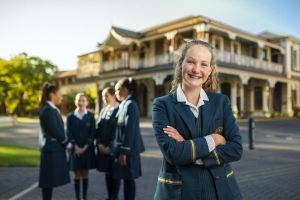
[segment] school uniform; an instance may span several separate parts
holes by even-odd
[[[177,91],[166,96],[160,97],[154,100],[153,109],[152,121],[155,134],[158,144],[163,155],[163,163],[159,175],[154,200],[178,199],[201,200],[237,200],[242,198],[239,188],[235,179],[233,171],[229,163],[240,159],[242,154],[242,145],[240,131],[232,112],[230,102],[227,96],[215,93],[207,93],[203,90],[201,90],[199,102],[196,108],[190,105],[179,93],[183,93],[179,85]],[[186,140],[178,142],[166,135],[163,130],[167,125],[174,127],[182,136]],[[227,144],[216,147],[210,135],[210,134],[217,133],[221,134],[225,137]]]
[[[127,164],[124,166],[122,166],[117,162],[114,163],[114,170],[113,177],[116,179],[124,179],[124,192],[125,199],[134,199],[135,193],[135,185],[134,180],[142,175],[141,163],[140,154],[145,151],[145,149],[140,130],[139,123],[139,111],[137,103],[131,98],[131,94],[120,104],[117,116],[116,134],[114,154],[116,159],[121,155],[126,155],[126,160]]]
[[[84,112],[81,116],[77,109],[74,111],[69,113],[67,117],[67,133],[69,141],[73,146],[77,145],[78,147],[83,148],[86,144],[88,147],[84,153],[80,155],[76,155],[75,151],[72,151],[69,156],[69,162],[70,170],[74,171],[81,170],[85,170],[94,169],[96,164],[96,160],[93,141],[95,136],[95,121],[93,113],[86,110]]]
[[[108,155],[105,155],[100,152],[98,145],[101,144],[106,147],[112,148],[113,142],[115,137],[116,123],[116,115],[118,111],[119,103],[115,103],[117,104],[113,107],[105,107],[100,111],[99,118],[96,124],[96,133],[97,155],[96,153],[97,161],[97,169],[101,172],[105,172],[105,178],[108,196],[108,199],[117,199],[118,194],[120,186],[120,179],[113,179],[113,169],[115,158],[112,154]]]
[[[139,125],[139,110],[136,102],[129,95],[120,105],[117,115],[116,136],[115,144],[116,146],[115,156],[117,159],[119,155],[122,154],[127,156],[127,166],[121,166],[118,164],[114,164],[114,177],[120,179],[135,179],[141,176],[141,172],[140,153],[144,152],[145,150],[144,144],[142,138]]]
[[[100,143],[101,144],[106,147],[111,147],[113,143],[115,133],[116,121],[116,116],[118,109],[118,104],[119,106],[118,102],[115,107],[111,108],[107,107],[105,107],[100,111],[99,118],[96,124],[96,141],[97,147]],[[105,155],[101,154],[99,148],[97,148],[97,169],[102,172],[108,173],[112,173],[112,168],[114,161],[114,157],[111,155]]]
[[[44,188],[51,188],[66,184],[70,182],[70,179],[65,150],[67,143],[67,139],[65,135],[64,126],[59,109],[51,102],[49,101],[41,107],[39,114],[41,130],[41,141],[40,145],[41,151],[40,167],[39,178],[39,187]]]

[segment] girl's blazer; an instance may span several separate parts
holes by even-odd
[[[40,111],[40,122],[42,134],[42,138],[41,147],[42,151],[46,152],[57,151],[64,151],[64,147],[65,147],[67,143],[67,139],[65,134],[64,125],[63,121],[60,114],[57,110],[53,108],[47,103],[43,105]]]
[[[199,117],[201,117],[202,123],[201,130],[197,129],[194,116],[190,110],[189,106],[184,103],[177,101],[177,97],[176,92],[168,95],[155,99],[153,105],[152,121],[155,134],[158,144],[163,155],[163,162],[160,174],[158,180],[158,184],[156,194],[157,199],[166,199],[169,197],[167,193],[172,191],[172,187],[166,187],[166,185],[175,184],[177,188],[182,183],[182,179],[187,182],[189,177],[195,176],[189,172],[189,166],[194,165],[197,159],[202,159],[205,168],[209,169],[214,179],[219,199],[239,199],[241,195],[232,170],[229,163],[241,159],[242,153],[242,140],[238,126],[232,112],[231,106],[228,97],[222,94],[214,93],[207,93],[209,101],[205,101],[204,105],[200,107],[200,112]],[[210,153],[204,136],[208,135],[214,133],[222,134],[226,138],[227,144],[217,147]],[[185,141],[178,142],[166,135],[162,129],[168,125],[174,127],[184,137]]]

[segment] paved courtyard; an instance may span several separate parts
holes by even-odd
[[[295,119],[291,120],[267,120],[256,122],[255,131],[255,149],[250,151],[248,147],[247,122],[239,122],[243,138],[244,146],[244,154],[242,160],[232,164],[236,176],[242,191],[244,199],[255,200],[283,199],[296,200],[300,199],[300,119]],[[24,200],[41,199],[40,189],[36,188],[36,184],[38,177],[38,168],[15,167],[17,168],[0,168],[0,199],[20,199]],[[137,180],[137,200],[149,200],[153,199],[158,173],[161,162],[161,156],[156,143],[150,123],[147,120],[141,124],[143,137],[147,150],[142,157],[143,176]],[[0,128],[0,143],[6,143],[37,147],[37,137],[39,128],[37,123],[22,123],[13,128]],[[100,200],[106,198],[106,191],[104,181],[104,175],[95,170],[91,170],[90,175],[90,186],[88,196],[90,200]],[[54,199],[60,200],[75,199],[73,188],[73,184],[69,184],[54,190]],[[22,192],[26,193],[19,198],[11,198]],[[120,199],[123,199],[122,190],[120,191]]]

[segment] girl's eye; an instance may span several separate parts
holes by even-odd
[[[204,67],[208,67],[208,65],[206,63],[202,63],[203,68]]]
[[[194,61],[190,60],[186,61],[189,63],[194,63]]]

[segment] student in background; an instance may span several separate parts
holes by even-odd
[[[88,99],[85,93],[78,93],[75,98],[75,104],[77,108],[72,112],[68,114],[67,121],[67,133],[69,140],[73,146],[73,150],[70,154],[69,159],[70,170],[74,171],[75,176],[74,181],[76,199],[80,200],[80,183],[82,180],[82,187],[83,199],[86,200],[87,199],[88,183],[88,170],[95,168],[95,157],[94,146],[93,142],[95,134],[95,123],[94,114],[87,110],[88,103]]]
[[[116,116],[118,109],[119,104],[116,99],[115,92],[114,88],[110,87],[106,87],[102,92],[102,96],[103,102],[105,106],[100,112],[98,121],[96,124],[96,133],[97,155],[97,169],[101,172],[105,172],[105,179],[108,196],[108,200],[115,200],[118,198],[118,194],[120,185],[120,179],[113,179],[113,173],[114,157],[111,150],[115,134],[116,122]]]
[[[117,114],[116,139],[115,143],[117,146],[115,154],[116,158],[116,161],[114,165],[114,178],[124,180],[124,196],[125,200],[134,200],[136,192],[135,179],[142,175],[140,154],[145,151],[144,145],[141,134],[139,124],[139,111],[138,106],[135,100],[135,96],[137,95],[136,86],[136,82],[130,78],[123,78],[117,82],[115,87],[117,99],[121,102],[119,106],[119,110]]]
[[[40,162],[39,183],[39,187],[42,188],[42,194],[43,200],[51,200],[52,198],[53,188],[59,186],[69,183],[70,179],[65,149],[68,145],[68,141],[65,134],[63,121],[60,114],[60,110],[56,106],[61,104],[62,96],[57,86],[49,83],[44,83],[42,90],[42,96],[40,104],[40,109],[39,113],[41,132],[41,157]]]

